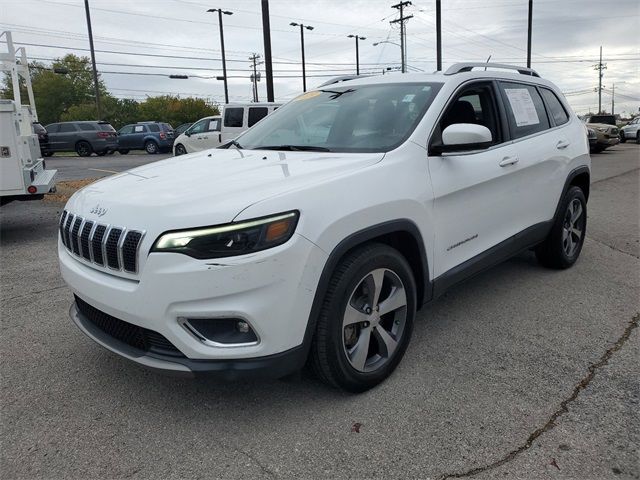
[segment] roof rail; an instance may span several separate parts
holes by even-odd
[[[318,88],[333,84],[365,77],[372,76],[370,75],[345,75],[341,76],[338,76],[331,79],[325,82],[318,86]]]
[[[480,68],[484,67],[486,69],[487,67],[503,69],[514,70],[518,71],[520,74],[538,77],[541,77],[536,71],[530,68],[505,64],[493,63],[471,62],[467,62],[463,63],[457,63],[448,68],[444,73],[444,75],[451,75],[464,72],[468,72],[475,68]]]

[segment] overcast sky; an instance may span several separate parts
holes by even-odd
[[[203,97],[218,102],[224,100],[222,83],[214,78],[222,74],[217,14],[206,13],[206,9],[219,7],[232,11],[233,15],[223,17],[228,73],[229,89],[231,102],[251,100],[249,55],[254,52],[263,54],[260,0],[90,0],[92,20],[98,67],[109,90],[117,97],[143,99],[147,96],[166,93]],[[616,85],[616,113],[637,112],[640,105],[640,0],[534,0],[532,68],[559,85],[578,114],[597,110],[597,72],[593,70],[602,44],[605,64],[603,104],[611,110],[611,89]],[[302,91],[299,30],[289,25],[293,21],[313,26],[315,30],[305,31],[308,89],[320,84],[326,76],[355,73],[355,45],[348,33],[367,37],[360,44],[361,73],[380,73],[384,67],[394,67],[400,65],[400,48],[390,43],[373,46],[375,42],[399,42],[399,30],[388,23],[398,15],[390,6],[397,2],[382,0],[271,0],[272,53],[274,58],[276,100],[287,100]],[[491,54],[491,61],[526,65],[527,0],[443,0],[443,67],[459,61],[485,61]],[[12,30],[15,42],[35,44],[27,47],[28,57],[46,62],[68,53],[88,56],[87,32],[83,0],[0,0],[0,30]],[[405,13],[414,17],[407,22],[408,64],[411,71],[435,71],[435,0],[415,0]],[[261,101],[266,99],[266,86],[264,80],[259,85]],[[190,75],[186,80],[167,79],[168,74]]]

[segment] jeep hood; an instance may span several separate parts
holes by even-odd
[[[379,162],[384,157],[383,153],[350,153],[300,152],[257,150],[213,149],[151,163],[98,181],[82,189],[72,196],[66,207],[70,212],[102,223],[132,228],[175,229],[231,222],[244,208],[273,196],[302,189],[306,186],[348,174]],[[295,200],[292,200],[291,209],[296,208]]]

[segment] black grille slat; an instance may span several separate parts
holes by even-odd
[[[136,349],[146,352],[154,353],[176,357],[186,358],[176,347],[171,342],[158,332],[134,325],[107,314],[90,305],[75,295],[76,304],[81,314],[90,322],[106,334]]]
[[[71,224],[75,218],[73,214],[69,214],[67,217],[64,229],[63,240],[63,242],[67,248],[67,249],[71,249],[70,236],[70,230]]]
[[[90,254],[89,238],[94,222],[90,221],[86,221],[80,233],[80,243],[82,255],[85,259],[89,260],[91,259]]]
[[[107,265],[112,268],[119,269],[120,267],[118,256],[118,244],[120,237],[122,233],[122,229],[116,228],[112,228],[109,232],[106,242],[105,246]]]
[[[73,252],[78,255],[80,254],[79,247],[79,241],[78,234],[82,221],[82,217],[77,216],[74,223],[70,234],[72,249]]]
[[[122,245],[122,252],[123,270],[130,272],[135,273],[137,268],[137,251],[139,243],[142,237],[142,233],[137,231],[131,231],[126,234],[125,240]]]
[[[64,230],[66,218],[68,214],[69,213],[65,210],[64,210],[61,216],[59,224],[59,230],[62,242],[66,247],[66,244],[64,236]]]
[[[97,225],[92,241],[92,245],[93,257],[95,263],[103,266],[104,262],[102,250],[102,244],[107,227],[104,225]]]

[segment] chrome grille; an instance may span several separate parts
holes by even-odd
[[[97,265],[111,269],[131,273],[138,273],[138,253],[144,232],[137,230],[130,230],[125,228],[101,224],[70,213],[65,210],[60,217],[59,228],[62,242],[67,250],[73,254]]]

